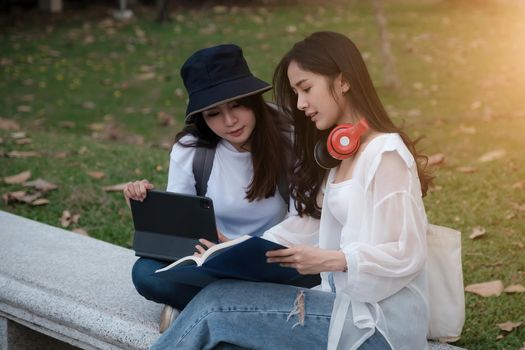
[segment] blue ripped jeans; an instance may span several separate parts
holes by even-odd
[[[193,299],[165,333],[155,343],[149,350],[186,349],[190,350],[211,349],[326,349],[330,320],[335,294],[327,292],[299,288],[285,285],[229,280],[221,280],[208,285]],[[359,347],[363,350],[384,350],[391,349],[381,333],[377,332]]]

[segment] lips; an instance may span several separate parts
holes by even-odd
[[[244,128],[244,126],[240,128],[231,132],[228,132],[228,135],[235,137],[236,137],[240,136],[243,132]]]
[[[314,120],[314,118],[317,114],[317,112],[313,112],[311,113],[306,113],[307,118],[308,116],[313,122]]]

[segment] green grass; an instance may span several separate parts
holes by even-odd
[[[400,91],[392,91],[384,87],[377,31],[370,2],[331,1],[321,6],[313,4],[236,7],[223,14],[210,8],[177,10],[172,22],[161,24],[152,21],[153,14],[146,9],[135,9],[136,18],[128,24],[106,22],[105,9],[89,8],[83,12],[68,11],[61,17],[48,17],[33,13],[15,26],[3,28],[0,38],[0,117],[16,120],[32,139],[31,145],[17,145],[10,131],[0,130],[0,153],[33,149],[41,153],[39,157],[23,159],[0,157],[0,178],[31,169],[33,179],[41,177],[60,186],[44,196],[51,201],[47,206],[33,207],[23,204],[0,204],[0,209],[58,226],[62,212],[67,209],[82,216],[71,228],[82,227],[93,237],[129,247],[132,227],[130,215],[120,193],[106,193],[101,187],[147,177],[160,189],[166,185],[169,152],[156,146],[171,139],[181,126],[187,95],[178,93],[183,87],[178,71],[185,58],[200,47],[232,41],[241,46],[253,71],[262,78],[270,81],[274,66],[290,45],[315,30],[335,30],[349,35],[362,50],[381,97],[394,119],[405,124],[413,137],[425,136],[419,145],[426,154],[443,153],[447,160],[435,170],[437,188],[424,199],[431,223],[455,227],[463,232],[463,258],[465,285],[500,278],[505,285],[525,284],[525,214],[515,206],[525,204],[525,190],[512,187],[516,182],[525,180],[525,67],[522,62],[525,55],[525,6],[493,1],[402,1],[386,3],[392,46],[402,84]],[[506,334],[495,325],[508,321],[525,322],[525,294],[504,294],[498,297],[483,298],[466,293],[467,319],[459,345],[471,349],[519,349],[525,340],[525,326]],[[119,139],[112,141],[95,139],[89,126],[94,123],[111,124],[118,128]],[[506,157],[483,164],[478,161],[479,156],[496,149],[506,149]],[[467,238],[476,225],[485,228],[487,233],[475,241]],[[158,123],[162,112],[173,116],[176,124],[166,127]],[[0,193],[23,189],[22,185],[8,185],[1,182]],[[99,180],[88,177],[86,171],[103,171],[107,176]],[[458,171],[459,166],[473,166],[478,170],[468,175]],[[143,136],[144,143],[129,141],[135,135]],[[155,72],[153,79],[143,80],[141,74]],[[64,121],[74,122],[73,128],[61,127]],[[20,106],[30,106],[31,112],[19,112]],[[67,152],[67,158],[54,157],[59,152]],[[91,109],[83,108],[86,102],[94,103]],[[465,128],[475,128],[475,133],[464,132]]]

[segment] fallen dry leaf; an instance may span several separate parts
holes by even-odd
[[[87,101],[82,104],[82,106],[85,110],[86,109],[90,110],[95,108],[96,106],[95,102]]]
[[[474,101],[471,105],[471,109],[474,110],[480,108],[482,104],[481,101],[477,100],[478,101]]]
[[[514,186],[511,186],[515,189],[524,189],[525,187],[525,180],[521,180],[523,181],[520,181],[512,185]]]
[[[85,236],[89,236],[88,232],[82,228],[76,228],[71,231]]]
[[[2,195],[2,199],[7,206],[10,202],[18,200],[18,198],[20,198],[26,195],[26,191],[15,191],[13,192],[9,192]]]
[[[472,135],[476,133],[476,128],[474,127],[462,125],[459,126],[459,131],[465,134],[467,134]]]
[[[10,135],[12,139],[22,139],[27,137],[27,133],[23,131],[18,131],[20,132],[15,132]]]
[[[53,155],[55,158],[60,159],[65,159],[68,155],[68,153],[64,151],[60,151],[62,152],[58,152]]]
[[[171,150],[173,146],[173,142],[169,141],[164,141],[157,145],[159,148],[167,150]]]
[[[148,73],[143,73],[138,75],[137,77],[138,79],[143,81],[155,79],[156,77],[156,73],[154,72],[146,72]]]
[[[32,202],[31,205],[35,206],[39,206],[48,204],[51,202],[47,199],[43,198],[39,198]]]
[[[180,88],[176,88],[178,89],[175,89],[174,93],[178,98],[182,98],[184,97],[184,93],[182,89]]]
[[[7,153],[7,156],[11,158],[21,158],[38,157],[39,155],[39,153],[34,151],[12,151]]]
[[[288,25],[287,27],[286,25],[285,31],[290,34],[292,34],[296,32],[297,32],[297,27],[293,25]]]
[[[515,285],[511,285],[505,288],[504,291],[504,292],[509,293],[523,293],[525,292],[525,288],[523,285],[517,284]]]
[[[463,167],[458,167],[456,170],[463,173],[473,173],[477,171],[478,169],[474,167],[468,166],[461,166]]]
[[[42,193],[38,192],[32,194],[28,193],[25,191],[14,191],[16,192],[11,192],[5,193],[2,197],[3,200],[6,205],[14,201],[20,202],[28,204],[31,204],[37,200],[42,196]]]
[[[513,208],[519,211],[525,212],[525,204],[512,203]]]
[[[492,161],[503,158],[506,154],[506,150],[504,149],[498,149],[486,153],[481,156],[478,160],[480,162],[487,162]]]
[[[163,112],[159,112],[157,116],[157,120],[159,125],[162,126],[167,127],[165,126],[170,126],[174,125],[175,121],[175,120],[172,116],[167,113]]]
[[[107,192],[118,192],[123,191],[123,190],[127,184],[128,183],[119,183],[121,184],[112,185],[103,187],[103,190]]]
[[[32,107],[30,106],[25,105],[21,105],[17,107],[17,111],[23,113],[28,113],[32,111]]]
[[[430,192],[437,192],[442,190],[444,188],[440,185],[436,185],[434,184],[430,186],[429,189]]]
[[[145,72],[151,72],[155,70],[155,66],[151,65],[141,65],[139,68],[140,72],[144,73]]]
[[[18,184],[26,182],[31,176],[31,171],[28,170],[12,176],[4,177],[4,182],[8,184]]]
[[[445,160],[445,156],[441,153],[437,153],[439,154],[434,154],[428,157],[428,165],[431,166],[438,165],[442,164]]]
[[[473,228],[472,232],[469,236],[470,239],[474,239],[478,237],[483,236],[486,232],[485,228],[479,226],[474,228]]]
[[[60,224],[61,222],[62,227],[66,228],[71,224],[77,224],[80,218],[80,214],[76,214],[72,215],[70,211],[66,209],[67,210],[64,210],[60,219]]]
[[[42,193],[38,192],[36,192],[32,194],[27,194],[20,198],[18,200],[27,204],[31,204],[42,197]]]
[[[92,131],[101,131],[107,128],[106,124],[100,123],[93,123],[88,126],[88,128]]]
[[[101,179],[105,177],[105,173],[100,171],[88,171],[87,174],[91,177],[97,179]]]
[[[498,296],[502,293],[504,288],[503,283],[499,280],[490,281],[482,283],[472,284],[465,287],[465,291],[485,297],[494,296]]]
[[[76,124],[74,122],[70,121],[63,121],[59,123],[59,125],[60,127],[69,129],[74,128]]]
[[[121,128],[117,125],[113,124],[100,124],[103,128],[103,129],[99,131],[95,131],[90,135],[94,138],[98,140],[109,140],[111,141],[120,140],[124,137],[124,133]],[[94,126],[94,124],[91,125]]]
[[[518,322],[506,321],[508,322],[497,324],[497,325],[500,329],[507,332],[511,332],[512,330],[517,328],[521,326],[522,324],[522,322]]]
[[[24,138],[22,139],[18,139],[14,142],[18,145],[25,145],[30,144],[32,143],[32,139],[30,138]]]
[[[20,129],[20,125],[16,122],[12,120],[0,117],[0,129],[3,130],[18,130]]]
[[[60,219],[61,226],[65,228],[66,228],[70,225],[71,221],[71,212],[70,214],[69,210],[64,210]]]
[[[96,38],[92,35],[86,35],[83,40],[83,43],[87,45],[94,43],[96,40]]]
[[[30,182],[26,182],[25,181],[24,186],[28,187],[32,187],[38,190],[45,192],[57,189],[59,187],[58,186],[43,179],[39,178]]]
[[[215,14],[222,14],[227,13],[228,9],[228,7],[221,5],[216,5],[215,7],[214,5],[212,9]]]
[[[513,212],[509,212],[509,210],[505,216],[505,219],[508,220],[512,219],[517,215]]]
[[[134,134],[130,134],[126,136],[125,135],[124,141],[129,144],[142,145],[144,144],[144,138],[142,135]]]
[[[22,101],[31,102],[35,100],[35,95],[31,94],[27,94],[29,95],[24,95],[20,97]]]

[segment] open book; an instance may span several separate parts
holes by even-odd
[[[260,282],[269,282],[295,285],[309,288],[320,284],[320,279],[318,275],[302,275],[292,268],[283,267],[276,263],[267,263],[266,252],[270,250],[282,249],[286,247],[259,237],[254,237],[245,235],[209,248],[202,256],[189,256],[182,258],[163,268],[156,271],[159,277],[165,278],[175,282],[201,287],[219,279],[229,278]]]

